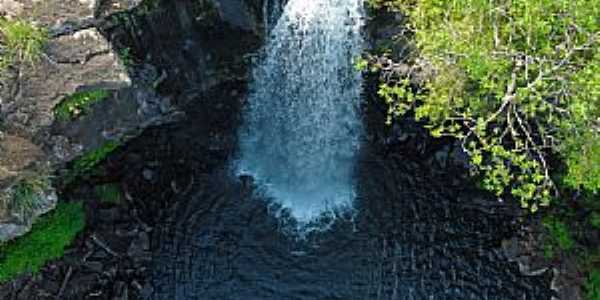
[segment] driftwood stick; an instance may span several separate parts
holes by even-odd
[[[62,295],[64,292],[72,274],[73,270],[73,269],[70,265],[62,283],[59,291],[56,297],[56,299],[61,299]]]
[[[92,234],[91,237],[93,242],[100,247],[110,254],[116,257],[119,257],[119,254],[115,252],[111,249],[103,242],[99,239],[97,238],[95,234]]]

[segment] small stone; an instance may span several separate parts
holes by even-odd
[[[142,175],[144,179],[148,181],[152,181],[154,177],[154,172],[152,170],[145,168],[144,169],[142,172]]]

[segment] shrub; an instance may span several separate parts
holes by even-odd
[[[40,218],[29,233],[13,241],[0,245],[0,283],[3,283],[25,272],[37,273],[48,261],[58,258],[64,255],[64,250],[74,239],[79,232],[82,231],[85,225],[85,216],[82,203],[60,203],[54,211]]]
[[[24,63],[33,64],[37,62],[41,56],[44,48],[49,38],[47,30],[38,27],[26,21],[20,20],[9,20],[4,18],[0,18],[0,36],[2,48],[2,53],[0,56],[0,70],[4,70],[9,66],[19,63]]]
[[[548,233],[548,238],[544,247],[546,257],[549,258],[553,256],[555,251],[558,247],[558,250],[567,251],[572,249],[575,245],[575,241],[572,236],[567,225],[555,217],[545,217],[542,222]]]
[[[80,116],[89,112],[92,105],[107,99],[110,95],[109,91],[98,89],[86,91],[77,92],[63,99],[54,109],[54,113],[57,120],[62,121],[68,121],[73,120]]]
[[[412,85],[415,74],[384,74],[379,93],[389,106],[389,121],[410,111],[414,112],[416,119],[425,121],[433,136],[451,136],[460,140],[466,153],[470,154],[473,173],[483,175],[483,186],[498,196],[512,196],[518,199],[523,207],[535,212],[541,206],[548,206],[551,198],[558,190],[551,173],[553,167],[550,157],[557,156],[566,160],[569,169],[563,181],[573,188],[600,189],[600,179],[600,24],[596,19],[600,12],[600,2],[593,0],[568,1],[564,0],[502,2],[482,0],[454,1],[422,0],[369,0],[373,6],[401,10],[407,14],[410,20],[409,28],[412,33],[418,52],[403,60],[434,70],[433,74],[416,91]]]

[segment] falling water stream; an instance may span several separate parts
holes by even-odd
[[[353,169],[362,131],[358,108],[361,86],[360,74],[352,66],[352,59],[360,54],[363,44],[361,33],[362,17],[362,0],[291,0],[285,7],[280,18],[270,33],[262,56],[254,71],[254,80],[241,134],[241,158],[239,165],[240,173],[248,173],[267,186],[270,194],[286,208],[300,221],[307,221],[324,211],[349,206],[354,196],[353,181]],[[271,14],[280,13],[276,8]]]

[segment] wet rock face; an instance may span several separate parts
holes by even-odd
[[[258,10],[259,6],[256,4],[263,1],[228,0],[213,0],[215,6],[223,20],[234,26],[247,31],[253,31],[258,34],[262,28],[261,20],[256,19],[262,16],[263,12]],[[269,0],[262,0],[267,1]]]
[[[46,52],[47,57],[34,66],[23,66],[20,76],[15,76],[11,84],[12,90],[4,90],[4,100],[0,109],[0,113],[6,130],[30,138],[44,138],[46,131],[54,121],[53,109],[62,99],[83,87],[104,84],[110,84],[116,87],[124,87],[130,85],[130,80],[126,70],[119,60],[117,55],[113,53],[107,40],[95,29],[84,29],[70,35],[60,36],[49,41]]]
[[[235,79],[246,79],[248,74],[249,55],[257,51],[261,43],[261,36],[250,27],[239,27],[227,20],[236,18],[229,15],[227,10],[222,11],[220,1],[160,1],[157,9],[148,12],[141,8],[130,12],[112,16],[101,28],[104,35],[108,37],[116,48],[129,51],[133,60],[139,63],[149,64],[157,68],[158,74],[152,80],[160,94],[179,95],[190,90],[205,91],[223,82]],[[245,8],[243,14],[253,15],[253,11]],[[176,96],[175,103],[186,100]],[[251,18],[260,20],[257,16]]]

